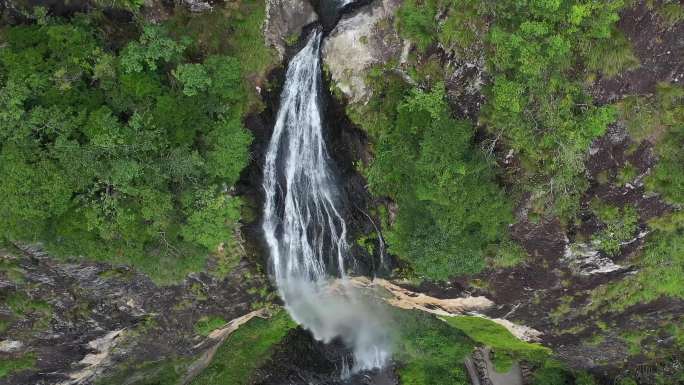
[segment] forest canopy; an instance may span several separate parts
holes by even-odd
[[[7,27],[0,30],[5,43],[0,49],[0,169],[0,216],[0,235],[10,241],[46,241],[53,250],[61,253],[140,263],[143,270],[154,267],[158,261],[149,255],[178,254],[181,248],[190,254],[205,254],[231,239],[232,229],[240,218],[241,199],[229,193],[249,159],[250,133],[243,127],[242,119],[250,107],[244,69],[239,60],[230,55],[209,53],[198,57],[192,40],[171,30],[167,25],[142,24],[138,35],[121,43],[122,49],[114,49],[98,23],[97,13],[85,15],[78,14],[69,19],[39,19],[37,23]]]

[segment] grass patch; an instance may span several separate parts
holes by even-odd
[[[52,306],[46,302],[39,300],[34,300],[21,293],[14,292],[8,295],[4,299],[4,303],[11,311],[14,317],[24,318],[31,317],[33,321],[32,330],[37,331],[47,329],[52,315]],[[5,328],[9,326],[10,321],[6,321]],[[0,329],[3,327],[0,324]]]
[[[8,255],[3,255],[5,256],[0,256],[0,271],[11,281],[16,284],[24,283],[24,272],[22,268],[18,265],[16,259]]]
[[[481,344],[491,347],[496,353],[518,359],[522,359],[534,362],[543,362],[551,354],[551,350],[539,344],[525,342],[512,335],[506,328],[490,320],[481,317],[469,316],[459,316],[455,317],[447,317],[443,318],[448,324],[460,330],[473,340]]]
[[[203,316],[195,325],[195,331],[199,334],[203,336],[207,336],[213,331],[223,326],[228,322],[220,316]]]
[[[14,373],[32,368],[35,366],[36,360],[35,354],[31,353],[26,354],[18,358],[13,358],[0,360],[0,378],[6,377]]]
[[[258,368],[270,356],[273,346],[283,339],[290,329],[297,326],[283,309],[268,319],[254,318],[231,334],[218,350],[211,364],[195,379],[190,384],[195,385],[238,385],[247,384],[254,370]]]
[[[493,255],[487,258],[489,266],[496,268],[509,268],[517,265],[525,261],[527,257],[527,254],[520,244],[512,240],[508,239],[501,242],[495,249]]]
[[[169,385],[178,384],[181,379],[186,372],[189,364],[188,359],[175,358],[161,361],[148,361],[140,363],[129,363],[122,365],[120,370],[112,376],[98,380],[95,385],[119,385],[123,384],[134,385]]]

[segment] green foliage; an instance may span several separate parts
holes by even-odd
[[[249,107],[249,95],[239,58],[216,52],[190,64],[191,41],[185,36],[172,36],[167,25],[143,25],[141,36],[125,45],[119,54],[107,48],[97,16],[77,15],[70,20],[50,19],[41,24],[4,27],[1,31],[5,43],[0,49],[0,175],[2,179],[0,209],[0,237],[26,241],[43,240],[52,251],[60,255],[86,255],[90,258],[134,265],[160,282],[168,282],[203,267],[207,250],[214,250],[222,242],[230,243],[239,218],[240,200],[226,193],[236,181],[249,159],[248,149],[252,138],[241,122]]]
[[[195,330],[197,334],[204,336],[208,336],[213,330],[217,329],[226,325],[227,321],[221,317],[217,316],[205,316],[200,318],[195,325]]]
[[[205,66],[210,67],[211,56],[217,55],[231,57],[230,69],[238,83],[229,84],[217,82],[216,75],[212,76],[212,86],[216,93],[220,88],[225,93],[234,94],[240,88],[236,84],[242,85],[244,78],[264,78],[268,70],[278,65],[278,58],[274,49],[264,45],[261,27],[265,16],[265,3],[261,0],[243,0],[212,12],[194,13],[184,8],[175,10],[174,14],[167,24],[172,35],[179,37],[185,36],[189,37],[188,53],[193,57],[210,56],[204,61]],[[261,102],[258,94],[250,91],[242,94],[238,100],[250,108],[259,107]],[[210,73],[212,69],[206,68]]]
[[[527,254],[520,244],[510,239],[505,239],[500,243],[492,248],[492,255],[488,256],[488,261],[491,266],[495,268],[509,268],[517,265],[525,261],[527,257]]]
[[[142,35],[138,41],[129,43],[122,53],[120,59],[122,68],[125,73],[136,72],[141,72],[145,68],[155,71],[160,63],[178,61],[188,42],[177,42],[168,36],[166,31],[162,26],[150,24],[143,27]]]
[[[621,247],[621,244],[633,238],[637,230],[638,215],[634,207],[630,206],[626,206],[622,208],[616,207],[597,200],[592,201],[593,210],[599,219],[605,226],[602,230],[593,236],[593,241],[597,244],[599,249],[612,256],[618,255]]]
[[[672,28],[678,23],[684,20],[684,5],[680,2],[676,0],[666,0],[659,3],[656,9],[658,15],[664,24],[668,28]]]
[[[633,305],[651,302],[661,297],[684,298],[684,214],[678,212],[648,223],[653,230],[647,239],[642,254],[637,256],[633,262],[637,268],[637,273],[621,280],[603,285],[592,291],[593,307],[600,307],[607,311],[621,311]]]
[[[233,332],[217,351],[210,365],[204,370],[189,384],[194,385],[244,385],[248,384],[253,371],[262,365],[269,357],[273,350],[273,346],[280,342],[286,335],[290,329],[296,326],[283,309],[268,319],[254,318]]]
[[[409,39],[417,46],[419,50],[424,51],[427,47],[433,43],[438,31],[435,19],[438,9],[439,2],[436,0],[407,0],[402,5],[398,12],[398,19],[399,29],[404,37]]]
[[[31,353],[27,353],[18,358],[11,358],[7,359],[3,358],[0,362],[0,378],[4,378],[14,373],[33,368],[36,363],[36,359],[35,354]]]
[[[376,115],[376,121],[369,121],[371,131],[377,123],[389,123],[378,128],[375,147],[375,158],[366,171],[370,188],[374,194],[388,196],[398,202],[399,214],[386,235],[390,251],[408,260],[413,266],[416,272],[432,279],[446,279],[452,276],[479,272],[485,267],[484,252],[487,247],[501,240],[504,227],[512,219],[510,209],[502,192],[493,181],[494,176],[490,165],[481,153],[472,147],[473,127],[469,122],[451,119],[446,104],[443,85],[438,85],[430,92],[414,90],[404,94],[395,111]]]
[[[204,190],[197,193],[198,196],[193,200],[193,205],[187,211],[187,222],[181,231],[181,235],[186,239],[199,244],[210,250],[214,250],[224,241],[232,239],[230,236],[230,231],[235,228],[240,217],[240,212],[241,200],[226,194],[215,195],[215,192],[211,190]]]
[[[468,51],[471,46],[478,46],[486,31],[487,15],[491,8],[490,2],[474,0],[411,0],[403,2],[398,12],[398,27],[402,36],[414,43],[422,53],[431,45],[438,42],[448,49],[457,49],[461,51]]]
[[[492,133],[503,138],[506,145],[514,150],[521,159],[527,177],[522,184],[533,193],[535,209],[543,214],[553,213],[567,219],[575,215],[579,207],[579,198],[587,186],[584,175],[584,156],[591,142],[605,132],[606,128],[615,118],[615,109],[609,106],[596,107],[585,91],[576,69],[584,64],[592,71],[601,71],[610,75],[629,67],[634,63],[626,41],[616,38],[614,25],[623,2],[607,1],[559,1],[542,2],[496,2],[492,11],[495,18],[487,38],[489,47],[488,64],[494,80],[488,91],[489,97],[483,111],[481,119]],[[617,57],[608,61],[597,55],[597,46]]]
[[[132,11],[136,11],[140,9],[144,4],[144,0],[94,0],[94,4],[100,7],[111,8],[119,8]]]
[[[653,190],[659,192],[669,202],[680,205],[684,204],[684,166],[684,153],[681,152],[684,147],[684,125],[680,129],[669,132],[658,145],[657,149],[659,161],[646,180],[646,185],[649,190]]]
[[[629,96],[617,104],[620,114],[620,119],[624,122],[631,137],[638,141],[647,140],[655,144],[655,152],[660,159],[646,179],[646,188],[659,193],[669,202],[675,204],[684,204],[684,170],[681,166],[684,162],[684,154],[680,151],[684,144],[684,87],[675,84],[659,83],[655,95],[650,97],[640,96]]]
[[[493,351],[492,361],[497,372],[508,372],[514,361],[525,360],[533,370],[534,385],[571,385],[574,377],[574,384],[594,385],[593,378],[586,373],[573,373],[551,357],[551,350],[541,345],[522,341],[515,337],[502,326],[482,317],[464,316],[438,318],[420,311],[391,309],[392,319],[396,327],[394,358],[398,364],[398,372],[401,384],[420,385],[442,384],[459,385],[471,384],[462,361],[471,354],[476,346],[489,346]]]
[[[584,372],[581,372],[576,375],[575,384],[576,385],[597,385],[597,383],[594,377],[588,373]]]
[[[534,372],[533,379],[533,385],[572,385],[573,383],[572,375],[559,363],[553,360],[546,360],[543,365]]]
[[[634,379],[630,377],[622,377],[617,384],[620,385],[638,385],[637,381]]]
[[[684,123],[684,87],[678,85],[666,83],[658,83],[655,96],[627,96],[617,104],[620,118],[624,123],[631,137],[636,141],[648,140],[656,144],[664,132],[681,132]]]
[[[187,96],[195,96],[200,92],[206,90],[211,84],[211,80],[205,68],[200,64],[182,64],[172,71],[173,76],[183,85],[183,93]]]
[[[502,355],[507,355],[516,359],[522,359],[533,362],[544,362],[551,352],[549,349],[541,345],[522,341],[513,335],[504,327],[490,320],[481,317],[471,316],[459,316],[455,317],[447,317],[443,318],[448,324],[460,330],[474,341],[483,345],[491,347],[495,351]]]
[[[440,385],[444,384],[459,385],[471,384],[462,363],[463,359],[470,354],[475,345],[462,333],[432,316],[419,311],[393,310],[393,322],[397,327],[397,345],[395,349],[395,359],[403,364],[398,369],[399,376],[403,385]]]
[[[583,48],[587,67],[591,71],[600,72],[609,78],[611,78],[625,71],[633,69],[638,67],[640,63],[638,59],[634,54],[630,44],[622,32],[615,27],[611,33],[611,38],[591,40],[587,42],[588,47]]]

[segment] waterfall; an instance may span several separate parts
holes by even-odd
[[[347,228],[340,209],[340,193],[324,138],[321,105],[321,88],[320,47],[323,33],[317,29],[310,34],[307,44],[291,61],[287,70],[276,121],[265,159],[263,184],[265,195],[263,230],[270,252],[271,266],[280,295],[293,319],[311,332],[316,339],[327,342],[339,337],[353,352],[352,372],[382,367],[389,358],[389,337],[379,309],[346,283],[345,264],[348,257]]]

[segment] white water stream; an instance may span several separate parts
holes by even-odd
[[[325,142],[321,105],[321,83],[320,52],[322,32],[314,30],[304,48],[291,60],[287,72],[274,131],[266,154],[263,185],[266,194],[263,229],[270,250],[271,264],[278,289],[292,318],[312,333],[316,339],[328,342],[339,337],[354,353],[350,373],[384,367],[390,356],[389,333],[378,308],[355,291],[346,278],[345,268],[349,252],[347,241],[347,228],[339,207],[339,190]]]

